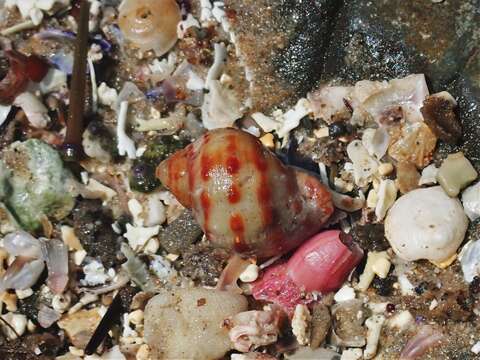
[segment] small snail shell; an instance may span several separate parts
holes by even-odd
[[[119,7],[119,16],[118,23],[121,31],[126,38],[143,51],[150,50],[155,50],[157,56],[161,56],[171,49],[177,40],[177,26],[181,19],[181,12],[179,7],[175,0],[124,0]]]
[[[319,230],[333,212],[333,208],[330,193],[316,177],[306,172],[283,165],[277,157],[262,145],[258,139],[243,131],[232,129],[219,129],[208,132],[199,139],[160,164],[157,169],[157,176],[172,192],[183,205],[192,209],[194,215],[209,240],[216,246],[245,255],[255,255],[261,257],[273,256],[284,253],[296,247]]]

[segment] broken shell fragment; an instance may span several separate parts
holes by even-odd
[[[480,181],[464,190],[461,197],[465,212],[471,221],[475,221],[476,219],[480,217]]]
[[[394,203],[396,199],[398,190],[396,185],[394,181],[389,179],[384,179],[386,180],[381,180],[377,194],[378,198],[376,203],[375,212],[378,221],[383,220],[388,210]]]

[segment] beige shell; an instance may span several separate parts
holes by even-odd
[[[120,29],[127,40],[131,41],[134,45],[144,51],[149,50],[154,50],[157,56],[161,56],[170,50],[177,41],[177,26],[181,19],[181,12],[176,0],[124,0],[119,8],[119,13],[118,22]]]

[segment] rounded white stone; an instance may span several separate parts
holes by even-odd
[[[468,220],[458,199],[449,197],[440,186],[414,190],[399,198],[389,211],[385,221],[385,235],[396,254],[401,258],[408,261],[425,259],[435,262],[442,262],[452,257],[462,242],[468,225]]]

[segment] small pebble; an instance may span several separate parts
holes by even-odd
[[[328,137],[329,135],[329,128],[327,127],[322,127],[313,131],[315,137],[318,138]]]
[[[142,344],[139,348],[136,354],[136,360],[149,360],[150,358],[150,350],[147,344]]]
[[[260,138],[260,140],[265,147],[270,148],[274,148],[275,144],[274,143],[274,136],[270,133],[268,133],[266,134]]]
[[[75,251],[73,255],[73,258],[75,265],[80,266],[85,258],[87,254],[85,250],[77,250],[79,251]]]
[[[143,251],[145,254],[156,254],[160,247],[160,243],[158,239],[158,238],[154,237],[156,238],[151,238],[147,243],[144,248]]]
[[[4,292],[3,297],[0,297],[1,300],[6,306],[7,311],[14,312],[17,310],[17,295],[13,293]]]
[[[472,352],[476,354],[480,354],[480,341],[479,341],[473,345],[471,349]]]
[[[65,294],[58,294],[53,297],[52,301],[52,305],[53,309],[61,313],[65,312],[70,306],[71,300],[71,296],[67,293]]]
[[[165,256],[166,259],[172,262],[176,261],[179,257],[179,255],[178,254],[174,254],[170,253]]]
[[[378,168],[379,174],[382,176],[386,176],[391,174],[394,168],[392,164],[390,163],[382,163]]]
[[[1,325],[5,334],[6,334],[8,338],[12,340],[17,338],[16,333],[20,336],[24,334],[27,328],[27,317],[22,314],[18,314],[10,312],[1,316],[15,331],[16,335],[12,330],[8,327]]]
[[[249,264],[239,277],[241,281],[247,283],[255,281],[258,277],[258,266],[255,264]]]
[[[29,319],[27,322],[27,330],[31,333],[33,333],[36,329],[36,325]]]
[[[17,298],[21,300],[30,297],[32,294],[33,296],[33,290],[30,288],[26,288],[28,289],[20,290],[16,290],[15,292],[17,296]]]
[[[69,347],[69,351],[72,355],[77,356],[83,356],[84,354],[84,350],[76,348],[77,347],[71,346]]]
[[[128,318],[131,323],[135,325],[139,325],[143,323],[144,315],[144,311],[139,309],[129,313]]]
[[[346,134],[347,132],[347,128],[345,123],[343,122],[334,122],[328,126],[328,132],[330,137],[332,138],[336,138],[341,137],[341,136]]]
[[[391,303],[388,303],[386,308],[387,312],[392,313],[394,312],[396,307],[395,304]]]

